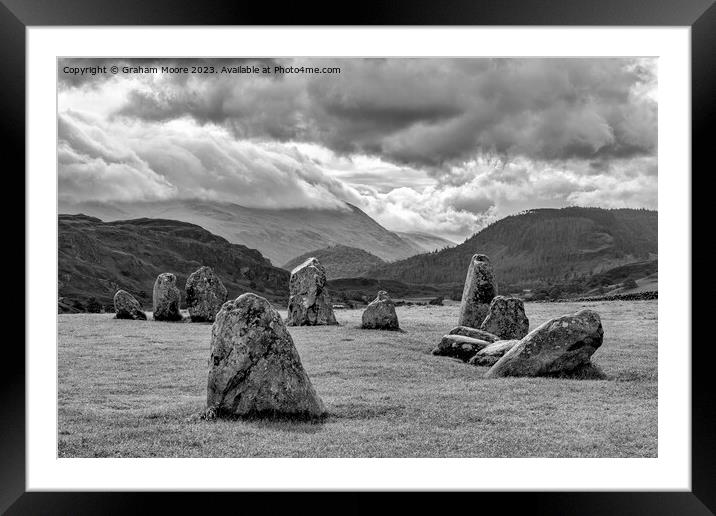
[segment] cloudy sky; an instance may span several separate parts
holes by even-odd
[[[495,219],[526,209],[572,205],[657,208],[657,63],[655,59],[295,59],[267,60],[164,60],[72,59],[59,62],[58,123],[59,198],[66,202],[150,201],[180,198],[200,198],[268,208],[338,208],[346,201],[357,205],[390,230],[431,232],[459,242]],[[110,73],[110,66],[215,66],[214,74]],[[276,66],[340,67],[340,74],[282,73],[273,71]],[[220,73],[221,66],[269,66],[270,73]],[[67,67],[107,66],[107,73],[66,74]]]

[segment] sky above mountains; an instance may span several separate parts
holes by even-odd
[[[592,58],[578,59],[234,59],[67,59],[59,61],[58,124],[59,198],[66,202],[147,201],[180,198],[200,198],[268,208],[341,208],[346,201],[356,205],[390,230],[429,232],[459,241],[496,219],[524,209],[573,205],[657,208],[657,63],[655,59]],[[161,73],[161,66],[214,66],[214,73]],[[285,69],[300,67],[340,67],[340,73],[291,73]],[[256,66],[269,73],[220,73],[222,66]],[[72,74],[70,67],[106,66],[97,73]],[[123,66],[143,69],[123,72]]]

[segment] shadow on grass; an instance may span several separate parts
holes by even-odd
[[[272,412],[257,412],[246,415],[224,414],[214,412],[207,410],[191,416],[187,418],[187,422],[223,422],[240,421],[257,427],[289,432],[316,433],[321,431],[326,423],[344,419],[355,420],[365,420],[377,418],[392,418],[404,415],[406,408],[401,405],[375,405],[367,403],[346,403],[334,405],[330,410],[320,417],[301,415],[289,415]]]
[[[368,328],[361,325],[357,325],[352,327],[354,329],[365,331],[379,332],[383,331],[387,332],[402,333],[409,333],[401,328]]]
[[[262,429],[267,429],[293,433],[314,434],[322,431],[325,423],[330,417],[329,413],[320,418],[306,419],[304,420],[300,419],[283,417],[263,418],[258,417],[252,418],[241,418],[241,420],[247,422],[253,426]]]
[[[589,363],[570,371],[563,371],[543,376],[547,378],[571,379],[578,380],[605,380],[609,379],[607,375],[599,367],[591,363]]]
[[[321,416],[316,416],[302,413],[290,415],[273,411],[256,411],[244,415],[240,415],[219,411],[211,408],[194,414],[186,418],[186,422],[197,422],[201,421],[206,423],[241,421],[262,428],[267,428],[275,430],[291,432],[314,433],[321,431],[323,426],[331,414],[325,413]]]

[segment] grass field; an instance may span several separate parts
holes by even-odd
[[[595,457],[655,457],[657,453],[657,301],[525,304],[532,329],[549,318],[585,307],[596,309],[602,316],[604,343],[592,359],[608,376],[607,380],[573,380],[516,378],[484,380],[485,368],[474,367],[454,359],[431,356],[430,351],[442,335],[456,324],[458,306],[404,306],[397,309],[403,333],[359,329],[361,310],[337,310],[338,326],[289,328],[304,365],[330,416],[321,423],[261,420],[245,421],[203,421],[194,417],[205,405],[211,325],[117,320],[110,314],[59,315],[58,398],[58,453],[60,457]]]

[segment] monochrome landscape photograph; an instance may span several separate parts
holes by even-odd
[[[294,58],[62,58],[57,61],[58,365],[58,457],[582,457],[657,457],[658,359],[658,166],[657,153],[658,62],[657,58]]]

